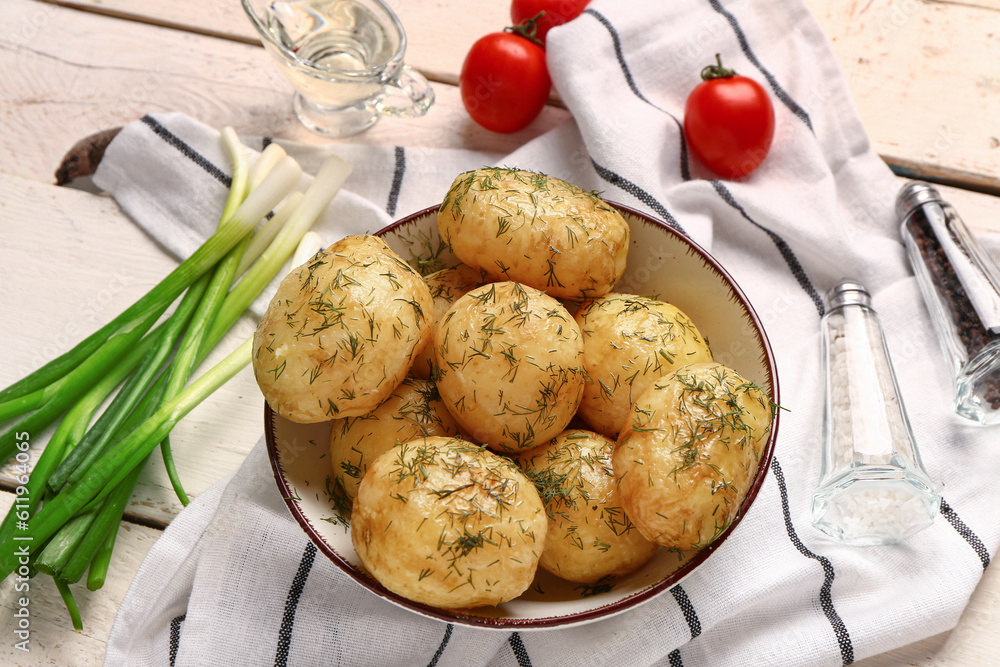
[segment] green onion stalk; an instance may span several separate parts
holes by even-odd
[[[127,504],[149,456],[159,446],[170,481],[182,505],[189,501],[178,476],[169,444],[169,433],[188,412],[250,363],[251,340],[246,341],[215,366],[188,385],[195,370],[284,265],[351,171],[340,158],[329,158],[305,192],[291,192],[300,179],[302,169],[275,144],[270,145],[249,169],[236,134],[226,127],[221,137],[232,159],[232,186],[216,232],[193,254],[147,294],[76,347],[0,392],[0,420],[21,419],[0,436],[0,460],[7,461],[16,451],[17,434],[38,432],[63,417],[28,477],[19,478],[25,490],[0,526],[0,579],[17,569],[19,546],[30,545],[32,568],[53,577],[77,628],[82,624],[69,584],[79,582],[87,572],[87,587],[94,591],[105,583],[117,534]],[[278,209],[253,235],[257,223]],[[94,419],[102,403],[108,406]]]
[[[225,254],[253,229],[259,221],[289,193],[301,178],[301,168],[289,157],[272,169],[268,176],[229,217],[223,220],[211,237],[162,281],[112,321],[88,337],[73,349],[0,392],[0,420],[5,420],[35,411],[0,435],[0,461],[8,461],[17,451],[16,434],[26,432],[38,432],[47,427],[73,405],[131,346],[135,345],[181,293],[223,258]]]

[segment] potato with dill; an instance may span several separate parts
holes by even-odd
[[[687,315],[671,304],[648,297],[628,294],[611,293],[584,306],[575,316],[583,334],[585,363],[587,378],[578,414],[590,427],[611,438],[616,438],[623,427],[634,399],[661,377],[685,365],[712,362],[713,358],[707,342]]]
[[[533,485],[510,460],[458,438],[431,437],[400,444],[376,459],[361,482],[352,510],[351,537],[356,551],[366,569],[388,589],[408,599],[436,607],[450,609],[496,605],[518,596],[531,585],[545,540],[547,524],[542,503]]]
[[[428,344],[432,330],[433,303],[426,282],[379,238],[374,236],[362,235],[345,237],[314,256],[283,279],[259,323],[253,340],[253,369],[259,386],[271,409],[294,422],[311,423],[366,414],[383,402],[407,375],[414,358]]]
[[[436,384],[443,400],[461,427],[474,439],[501,453],[511,453],[541,445],[565,429],[576,412],[584,382],[582,337],[575,321],[557,300],[538,290],[513,282],[499,282],[479,287],[458,298],[435,328],[433,339],[436,369]]]
[[[424,276],[430,290],[434,303],[434,322],[439,321],[444,315],[454,301],[469,291],[491,281],[483,270],[473,268],[463,264],[454,267],[446,268]],[[433,363],[433,347],[429,345],[417,356],[411,369],[411,375],[425,379],[431,378]]]
[[[613,466],[623,507],[637,528],[648,539],[672,549],[683,551],[705,547],[716,539],[736,517],[757,471],[771,425],[773,406],[763,390],[720,363],[706,363],[683,367],[657,381],[636,399],[613,456]]]
[[[407,377],[391,395],[368,415],[332,420],[329,442],[330,459],[333,472],[333,493],[342,507],[338,508],[343,516],[348,513],[359,484],[370,465],[377,457],[397,444],[425,436],[455,436],[459,434],[456,422],[444,406],[434,384],[427,380]]]
[[[517,281],[558,297],[595,297],[608,293],[624,272],[629,243],[629,225],[614,208],[593,194],[565,181],[538,173],[508,168],[483,168],[458,175],[438,211],[438,227],[441,237],[460,261],[487,271],[493,279]]]
[[[601,435],[587,430],[566,430],[548,443],[516,458],[528,478],[534,483],[545,505],[549,524],[545,546],[539,564],[546,571],[572,582],[591,584],[608,577],[624,575],[637,570],[653,556],[659,546],[643,537],[634,526],[621,505],[612,466],[612,454],[616,443]]]

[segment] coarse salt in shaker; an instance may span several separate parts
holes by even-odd
[[[828,293],[826,313],[821,321],[825,394],[822,464],[820,482],[813,496],[812,522],[815,527],[841,542],[864,546],[896,543],[932,524],[940,505],[940,494],[923,467],[898,388],[878,316],[871,306],[871,297],[865,287],[855,281],[843,280]]]
[[[931,184],[913,180],[903,188],[897,197],[896,209],[901,222],[901,234],[910,261],[942,347],[953,371],[955,412],[982,425],[1000,423],[1000,273],[991,259],[980,247],[954,208],[942,199],[940,194]]]

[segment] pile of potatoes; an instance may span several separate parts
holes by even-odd
[[[353,544],[366,569],[387,588],[411,600],[443,609],[500,604],[525,592],[539,567],[569,581],[590,584],[637,570],[661,547],[683,552],[707,546],[732,523],[756,473],[771,424],[773,407],[763,390],[713,360],[708,343],[684,312],[654,297],[612,292],[625,270],[630,228],[617,210],[594,195],[559,179],[515,169],[485,168],[458,175],[438,210],[438,232],[461,264],[423,277],[375,236],[350,236],[322,251],[285,278],[260,323],[254,339],[253,365],[258,384],[272,409],[290,420],[309,423],[331,420],[330,449],[333,479],[345,517],[349,513]]]

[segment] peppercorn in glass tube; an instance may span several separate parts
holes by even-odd
[[[1000,424],[1000,273],[991,259],[980,247],[954,208],[942,199],[940,194],[932,185],[914,180],[906,185],[897,197],[897,213],[901,221],[901,234],[911,264],[954,378],[954,393],[955,410],[959,415],[983,424]]]

